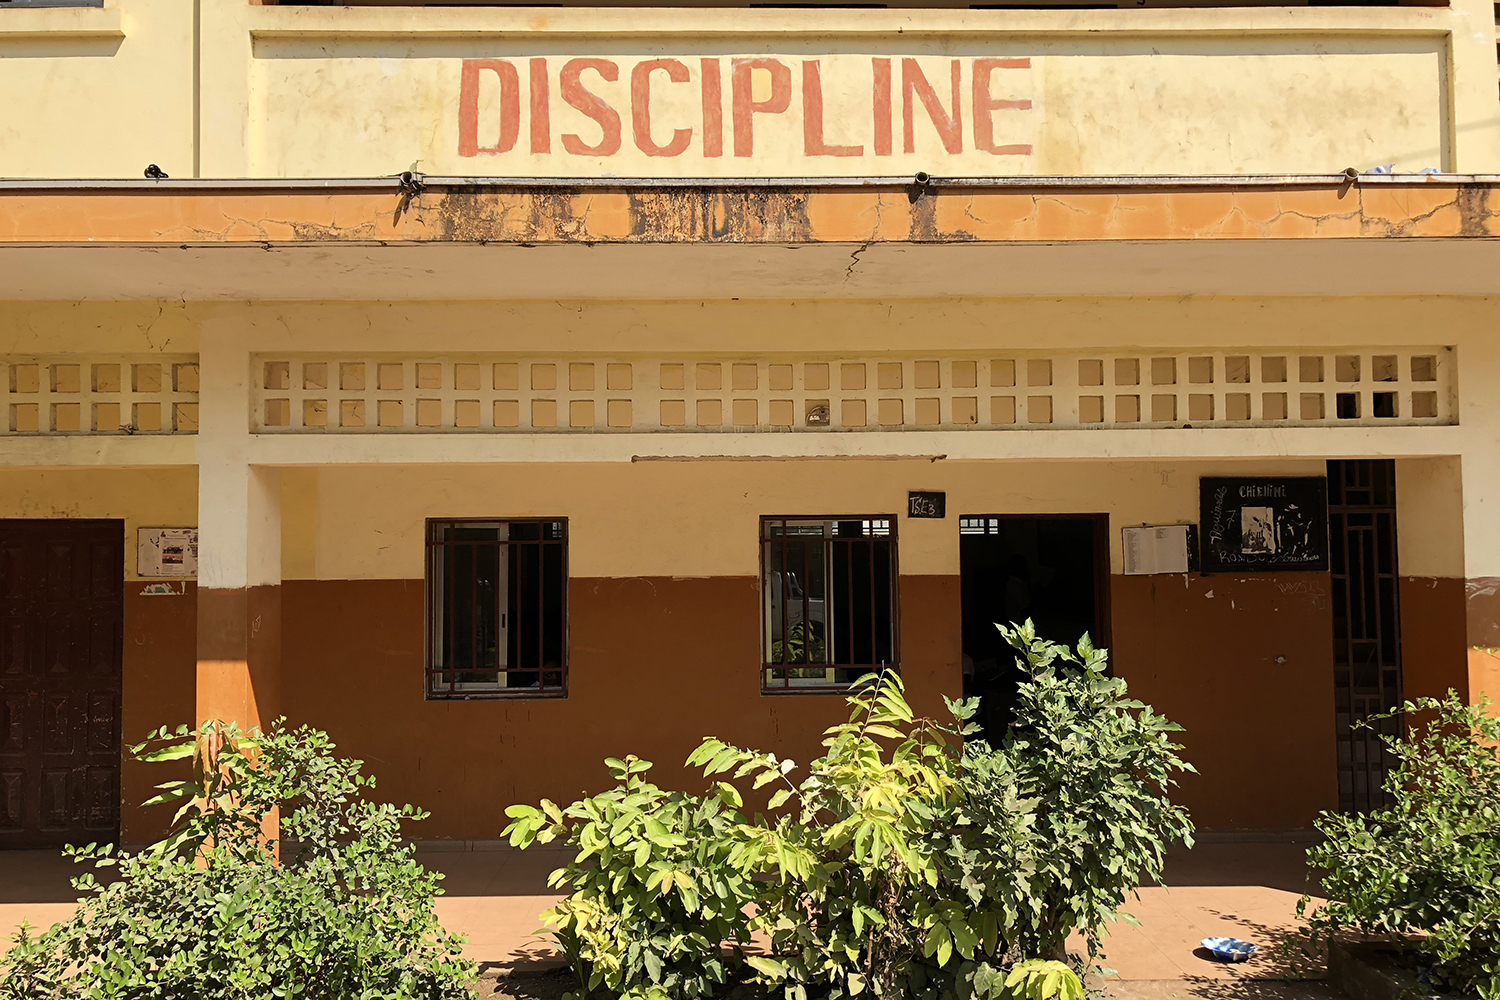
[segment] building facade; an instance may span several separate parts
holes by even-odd
[[[852,677],[894,665],[924,713],[963,692],[982,694],[991,732],[1002,726],[1014,678],[992,622],[1031,617],[1060,640],[1090,632],[1137,695],[1177,721],[1197,771],[1180,790],[1202,828],[1303,830],[1321,809],[1361,808],[1377,798],[1383,760],[1358,719],[1418,694],[1500,694],[1500,408],[1487,394],[1500,376],[1500,114],[1490,6],[1216,6],[613,7],[252,5],[239,0],[104,0],[103,6],[15,4],[0,11],[0,78],[14,98],[0,116],[0,567],[0,848],[156,835],[164,818],[138,808],[157,778],[121,753],[153,727],[211,718],[314,723],[379,776],[381,794],[431,810],[421,838],[494,840],[512,802],[572,797],[608,782],[601,758],[638,753],[669,782],[705,734],[809,760]]]

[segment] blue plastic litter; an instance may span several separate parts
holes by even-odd
[[[1258,946],[1253,943],[1235,938],[1223,937],[1211,937],[1201,940],[1201,946],[1210,952],[1216,960],[1224,962],[1244,962],[1258,950]]]

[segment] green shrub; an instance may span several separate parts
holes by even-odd
[[[1185,813],[1164,799],[1173,771],[1184,766],[1165,735],[1177,728],[1124,696],[1123,683],[1103,677],[1103,654],[1081,646],[1080,658],[1035,639],[1027,623],[1025,653],[1037,661],[1019,721],[1053,728],[1046,737],[1018,729],[1000,750],[964,751],[978,699],[948,703],[952,724],[916,718],[893,671],[861,678],[849,692],[850,719],[825,731],[825,752],[796,780],[794,762],[708,738],[687,760],[714,781],[707,798],[664,792],[639,777],[651,765],[632,759],[608,762],[621,787],[570,806],[511,806],[506,834],[516,846],[565,837],[581,851],[554,879],[572,894],[546,915],[570,964],[586,986],[605,985],[628,996],[697,1000],[744,963],[758,981],[783,987],[789,1000],[869,994],[939,1000],[1011,997],[1081,999],[1082,983],[1068,965],[1039,957],[1042,946],[1060,955],[1062,937],[1075,928],[1095,935],[1142,873],[1158,874],[1166,839],[1190,832]],[[743,778],[757,791],[772,786],[764,815],[743,816]],[[748,954],[742,946],[753,931],[770,938],[768,954]],[[1098,810],[1098,816],[1066,816],[1069,810]]]
[[[798,779],[794,762],[708,738],[687,759],[714,782],[706,798],[663,791],[639,777],[651,765],[633,758],[608,762],[621,787],[570,806],[511,806],[506,834],[517,847],[564,837],[581,850],[552,880],[572,892],[546,915],[570,964],[588,988],[603,984],[632,998],[698,999],[745,964],[759,982],[783,987],[789,1000],[873,995],[918,1000],[1081,999],[1082,982],[1063,960],[1067,935],[1081,930],[1096,956],[1099,934],[1143,877],[1159,877],[1168,843],[1192,838],[1187,813],[1167,799],[1177,773],[1189,769],[1169,735],[1179,728],[1127,696],[1124,682],[1106,675],[1106,656],[1083,640],[1076,653],[1037,638],[1031,623],[1004,631],[1031,673],[1021,688],[1015,724],[999,748],[963,743],[979,700],[948,701],[951,724],[916,718],[894,671],[863,677],[848,692],[849,720],[825,730],[824,752]],[[769,793],[765,813],[745,818],[743,780]],[[754,931],[770,939],[767,954],[748,954],[743,945]]]
[[[1075,651],[1037,637],[1031,622],[1011,628],[996,626],[1018,653],[1027,679],[1018,685],[1014,721],[998,747],[977,743],[966,748],[961,780],[968,817],[977,830],[954,854],[974,905],[998,906],[1007,916],[1004,946],[1015,955],[1063,959],[1069,934],[1082,933],[1092,961],[1100,955],[1100,934],[1115,919],[1135,920],[1120,910],[1145,878],[1160,881],[1167,847],[1178,840],[1191,846],[1193,826],[1186,810],[1168,799],[1177,774],[1194,771],[1170,736],[1182,729],[1139,701],[1129,699],[1125,680],[1107,675],[1107,651],[1095,649],[1085,634]]]
[[[724,955],[721,943],[749,941],[751,921],[744,908],[758,897],[748,870],[731,864],[735,828],[745,820],[717,796],[703,797],[664,791],[641,777],[652,765],[633,756],[606,762],[620,787],[562,808],[544,799],[540,809],[513,805],[506,810],[514,821],[506,828],[512,844],[520,848],[561,838],[578,849],[569,865],[552,873],[548,884],[567,887],[569,895],[541,917],[555,926],[559,947],[586,992],[602,986],[628,997],[665,996],[690,1000],[708,996],[737,970],[743,956],[736,950]]]
[[[1391,805],[1366,813],[1322,813],[1316,825],[1326,840],[1308,850],[1308,864],[1326,871],[1322,886],[1331,901],[1308,913],[1309,897],[1298,904],[1311,936],[1327,938],[1342,930],[1379,938],[1405,939],[1408,934],[1439,985],[1492,1000],[1500,999],[1500,753],[1500,721],[1488,714],[1488,702],[1466,707],[1451,689],[1443,700],[1428,698],[1406,703],[1399,713],[1433,713],[1402,735],[1381,737],[1398,763],[1387,776],[1384,788]]]
[[[739,827],[735,862],[748,871],[776,878],[760,902],[754,925],[771,936],[771,955],[747,958],[765,981],[785,984],[790,998],[805,1000],[809,986],[832,997],[856,996],[868,989],[879,995],[957,995],[970,990],[984,956],[993,954],[1001,932],[999,913],[966,906],[957,886],[944,879],[943,852],[958,823],[960,754],[955,737],[978,705],[949,703],[960,725],[943,725],[914,717],[894,672],[864,677],[849,692],[850,720],[825,731],[825,755],[813,762],[801,782],[790,781],[791,762],[708,738],[687,760],[710,776],[731,771],[736,779],[755,774],[754,786],[778,785],[767,804],[773,816]],[[999,996],[1005,979],[991,970],[982,975],[979,984]],[[737,799],[740,793],[729,782],[720,782],[721,794]]]
[[[117,853],[107,846],[68,850],[76,860],[113,873],[107,884],[86,873],[72,882],[83,895],[75,915],[36,937],[24,926],[0,963],[0,997],[48,1000],[78,997],[93,1000],[305,998],[311,1000],[377,997],[387,1000],[440,1000],[472,996],[473,965],[458,958],[463,939],[444,933],[432,911],[441,875],[424,870],[400,839],[401,822],[424,818],[417,809],[372,803],[362,796],[375,782],[360,773],[361,762],[336,757],[326,733],[276,724],[263,736],[254,731],[244,738],[231,726],[207,724],[198,732],[161,730],[131,752],[142,761],[192,760],[193,778],[165,783],[151,804],[181,802],[169,838],[142,853]],[[284,853],[261,832],[273,810],[279,811]]]

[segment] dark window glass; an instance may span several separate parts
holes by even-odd
[[[761,540],[763,576],[763,689],[769,692],[841,688],[864,673],[897,663],[896,582],[897,578],[895,518],[882,516],[839,518],[763,518]]]
[[[427,571],[429,622],[427,693],[429,698],[461,698],[511,696],[559,696],[566,693],[567,649],[566,521],[559,520],[464,521],[433,520],[428,522]]]

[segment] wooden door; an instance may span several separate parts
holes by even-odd
[[[121,742],[120,727],[124,527],[120,521],[56,520],[0,520],[0,848],[39,848],[117,840],[119,831]]]

